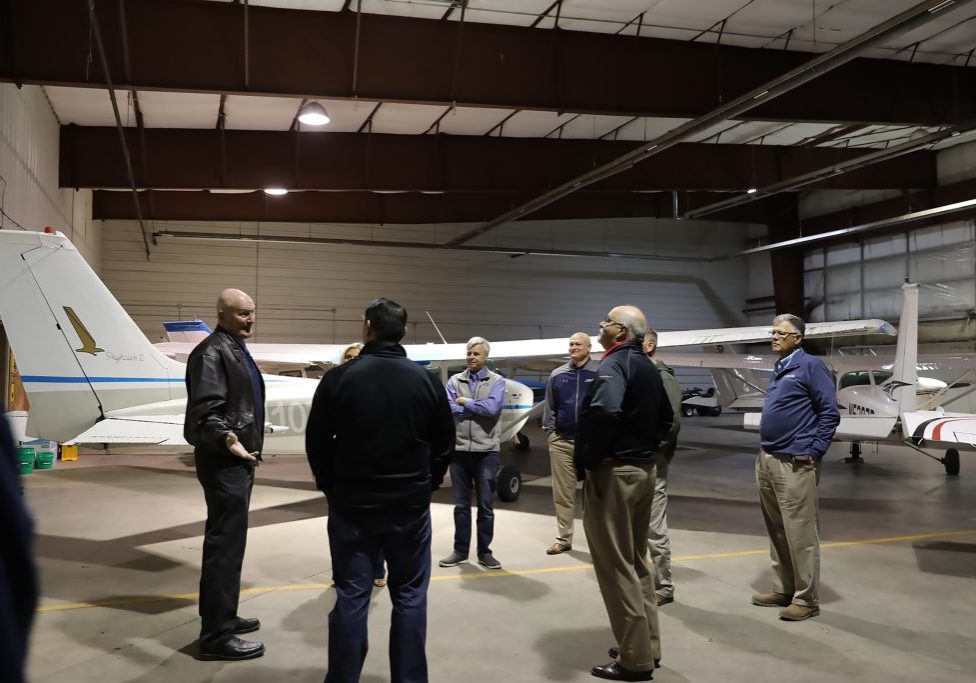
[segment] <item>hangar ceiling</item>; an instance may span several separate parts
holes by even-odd
[[[0,0],[0,80],[42,85],[61,124],[61,186],[94,189],[94,217],[119,219],[409,223],[490,221],[701,116],[915,7],[919,0],[617,0],[93,0],[91,16],[88,0]],[[976,2],[927,3],[930,11],[910,28],[864,49],[859,58],[728,120],[710,125],[634,167],[581,188],[531,214],[536,218],[682,216],[758,187],[783,187],[780,193],[710,214],[708,218],[770,223],[796,221],[796,191],[790,179],[813,175],[803,188],[902,190],[904,200],[884,205],[887,212],[923,208],[937,198],[935,150],[971,139],[976,112]],[[313,99],[326,107],[333,121],[320,129],[297,122],[300,106]],[[133,177],[128,176],[103,66],[113,82]],[[859,165],[864,156],[888,149],[898,153]],[[287,187],[289,195],[270,198],[261,189]],[[122,192],[134,183],[140,200]],[[104,64],[95,38],[104,43]]]

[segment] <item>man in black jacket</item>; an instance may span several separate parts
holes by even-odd
[[[239,289],[225,289],[217,302],[218,325],[216,330],[193,350],[188,358],[186,376],[187,400],[184,430],[185,440],[194,446],[197,476],[204,490],[207,508],[200,587],[199,612],[201,617],[200,658],[206,660],[239,660],[262,656],[264,644],[239,639],[236,635],[260,629],[259,619],[239,618],[237,612],[240,590],[240,579],[248,526],[248,511],[255,470],[263,446],[264,424],[264,385],[259,371],[243,342],[251,336],[255,318],[253,299]]]
[[[650,681],[661,654],[653,568],[647,556],[647,535],[655,482],[655,450],[662,435],[669,430],[674,416],[658,371],[643,353],[641,344],[648,325],[642,312],[634,306],[618,306],[599,323],[601,344],[606,350],[595,379],[581,409],[575,456],[578,477],[585,480],[583,496],[583,523],[598,584],[604,600],[612,630],[619,645],[609,651],[614,661],[591,669],[594,676],[611,680]]]
[[[329,506],[328,531],[337,599],[329,618],[328,670],[325,683],[351,683],[358,682],[368,649],[367,620],[376,558],[382,550],[388,566],[388,584],[393,604],[390,638],[391,680],[406,683],[428,682],[425,648],[431,536],[429,508],[431,493],[439,487],[447,470],[455,438],[455,426],[446,394],[438,379],[408,359],[400,342],[405,332],[407,312],[395,302],[381,298],[371,302],[364,313],[363,346],[359,357],[328,372],[320,383],[314,397],[306,431],[306,450],[317,487],[327,495]]]
[[[37,579],[32,554],[33,524],[23,500],[17,469],[17,462],[13,438],[5,414],[0,410],[0,521],[0,583],[0,681],[7,683],[21,683],[27,679],[25,673],[30,630],[37,602]]]

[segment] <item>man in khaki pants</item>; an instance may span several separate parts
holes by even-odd
[[[600,324],[600,343],[606,350],[595,380],[581,407],[575,458],[578,476],[585,479],[583,498],[583,521],[596,576],[617,645],[610,650],[611,663],[592,667],[593,676],[611,680],[650,681],[662,654],[654,582],[654,570],[648,558],[647,539],[655,481],[655,449],[673,421],[673,413],[658,371],[643,353],[641,345],[647,326],[643,313],[634,306],[620,306],[613,309]]]
[[[580,406],[597,374],[598,362],[590,357],[591,343],[589,335],[583,332],[576,332],[569,339],[569,362],[553,370],[547,382],[543,416],[543,428],[547,435],[551,466],[553,500],[557,522],[557,536],[554,543],[545,551],[549,556],[571,551],[574,531],[575,504],[577,480],[574,462],[574,445]]]
[[[774,573],[772,592],[753,595],[752,604],[766,607],[781,607],[779,618],[790,621],[801,621],[820,614],[818,593],[820,554],[818,530],[819,518],[817,489],[821,459],[829,446],[840,419],[833,379],[822,361],[805,353],[800,347],[805,328],[804,320],[784,313],[774,318],[772,332],[772,351],[780,356],[775,364],[773,377],[767,388],[760,426],[760,450],[756,465],[756,475],[763,518],[770,540],[770,551]]]
[[[655,457],[655,484],[650,523],[648,534],[650,555],[655,568],[655,590],[658,607],[674,601],[674,587],[672,578],[670,537],[667,522],[668,482],[669,467],[676,450],[677,437],[680,429],[681,387],[674,375],[674,371],[666,364],[654,358],[658,337],[656,330],[649,328],[644,336],[643,351],[655,366],[659,372],[674,415],[670,431],[662,439],[658,446]]]

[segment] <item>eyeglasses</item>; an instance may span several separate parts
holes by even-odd
[[[627,325],[612,320],[608,318],[604,318],[603,320],[598,323],[598,327],[603,328],[610,325],[615,325],[626,328]]]
[[[791,335],[800,336],[800,333],[796,332],[783,332],[775,330],[771,332],[771,337],[775,339],[783,339]]]

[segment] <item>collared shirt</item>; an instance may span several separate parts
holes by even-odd
[[[254,396],[255,414],[255,424],[260,431],[264,431],[264,407],[265,399],[260,371],[256,365],[248,350],[244,341],[236,337],[233,337],[240,347],[243,353],[245,364],[248,370]]]
[[[786,356],[775,361],[774,366],[774,372],[778,374],[787,366],[796,353],[800,348],[799,346]]]
[[[497,415],[501,410],[504,401],[505,381],[499,381],[492,387],[488,396],[482,399],[468,399],[463,407],[456,403],[457,393],[454,389],[453,385],[449,382],[446,387],[452,413],[459,416],[475,414],[485,416]],[[468,382],[472,395],[476,395],[476,390],[479,383],[487,377],[488,371],[484,367],[476,373],[469,373]]]

